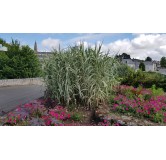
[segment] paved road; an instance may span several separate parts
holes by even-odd
[[[17,105],[27,103],[29,101],[42,97],[44,94],[44,88],[42,86],[36,85],[30,85],[26,86],[19,86],[5,87],[1,87],[0,90],[0,115],[4,115],[2,113],[2,111],[7,112],[12,110],[16,108]]]

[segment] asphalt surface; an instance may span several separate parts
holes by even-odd
[[[28,102],[41,97],[44,96],[44,87],[43,87],[39,85],[30,85],[26,86],[19,86],[5,87],[1,87],[0,90],[0,115],[2,115],[6,112],[8,112],[16,108],[18,105],[28,103]]]

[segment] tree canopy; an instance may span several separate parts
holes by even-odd
[[[120,60],[125,59],[131,59],[130,55],[127,54],[127,53],[123,53],[119,55],[114,56],[116,57],[115,58]]]
[[[165,67],[166,69],[166,57],[162,57],[160,61],[160,63],[161,67]]]
[[[151,63],[152,59],[151,57],[148,57],[144,60],[146,61],[150,61]]]
[[[0,44],[4,45],[5,43],[6,45],[6,41],[1,38],[0,39]]]
[[[27,78],[36,77],[40,75],[40,67],[39,60],[37,56],[34,52],[29,46],[25,45],[21,46],[18,40],[11,40],[13,41],[9,44],[7,44],[8,48],[9,49],[5,52],[0,51],[0,79],[4,79],[21,78]],[[1,42],[5,43],[7,42],[1,40],[0,44]]]
[[[143,71],[145,71],[145,65],[142,61],[139,65],[139,68]]]

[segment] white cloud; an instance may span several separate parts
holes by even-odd
[[[129,53],[132,46],[131,47],[131,43],[128,39],[124,39],[122,40],[118,40],[114,42],[107,45],[109,49],[113,51],[113,53],[117,53],[120,52],[118,53],[125,52]]]
[[[50,49],[48,50],[54,49],[58,49],[61,42],[59,39],[46,38],[48,39],[44,39],[42,42],[42,47],[46,48],[44,49]]]
[[[133,36],[136,36],[132,39],[121,39],[107,44],[103,43],[102,47],[102,51],[106,51],[110,50],[110,54],[114,55],[118,53],[120,54],[124,52],[130,54],[131,56],[131,58],[135,58],[144,59],[148,56],[149,56],[154,60],[160,60],[162,56],[166,56],[166,34],[145,34],[139,33],[141,34],[133,34]],[[72,45],[72,42],[76,44],[84,43],[85,47],[85,48],[89,46],[95,47],[95,44],[88,41],[91,40],[96,40],[97,42],[95,43],[98,45],[102,43],[101,40],[102,42],[102,38],[104,38],[105,34],[84,34],[69,40],[68,43]],[[52,48],[58,48],[61,42],[59,39],[55,39],[49,38],[42,41],[42,45],[43,47]],[[101,41],[97,41],[99,38]],[[66,42],[62,43],[65,44],[66,44]],[[106,34],[109,35],[110,37],[110,34]]]
[[[149,49],[156,48],[158,45],[159,44],[162,42],[159,42],[160,36],[159,34],[152,34],[148,35],[142,34],[132,40],[131,42],[134,48],[135,47],[137,49],[144,49],[151,48]]]
[[[166,56],[166,34],[137,34],[136,37],[130,40],[129,39],[125,39],[116,41],[109,44],[107,44],[107,48],[112,50],[112,51],[121,53],[125,52],[131,55],[132,58],[137,58],[144,59],[148,56],[152,57],[152,59],[157,60],[161,60],[159,59],[163,56]]]
[[[166,56],[166,35],[154,34],[138,34],[136,37],[130,40],[128,39],[117,40],[117,41],[102,45],[102,51],[106,52],[106,51],[110,50],[110,54],[112,55],[124,53],[127,53],[131,55],[131,58],[135,58],[144,59],[148,56],[152,57],[152,59],[157,60],[161,60],[159,59],[163,56]],[[95,45],[96,44],[88,43],[87,41],[83,41],[83,42],[86,48],[89,45],[91,45],[94,49]],[[97,41],[96,43],[98,47],[102,42],[100,41]],[[80,41],[79,41],[75,44],[80,44]]]

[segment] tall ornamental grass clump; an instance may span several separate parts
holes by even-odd
[[[86,48],[83,44],[79,45],[76,45],[63,50],[54,50],[53,55],[48,58],[45,63],[44,72],[44,77],[46,85],[46,96],[54,100],[56,100],[60,103],[68,106],[68,105],[72,104],[88,106],[92,108],[97,106],[102,103],[106,102],[112,93],[113,87],[118,84],[117,74],[118,62],[113,58],[112,58],[107,54],[102,54],[101,49],[102,45],[96,46],[94,48],[90,47]]]

